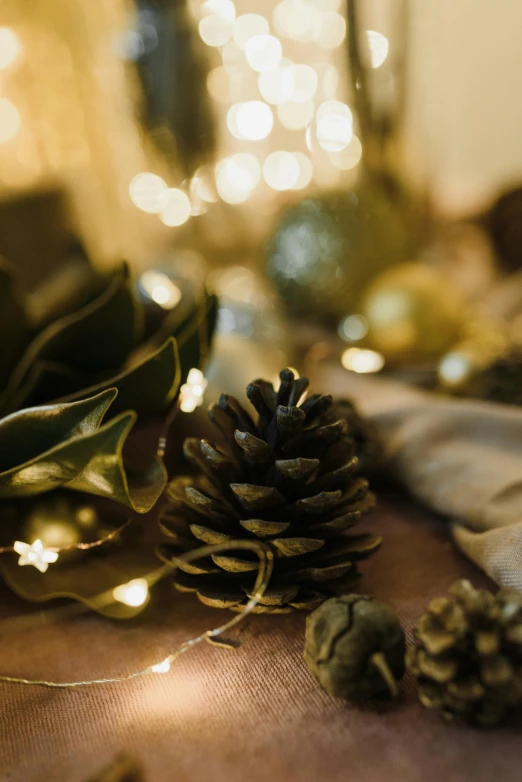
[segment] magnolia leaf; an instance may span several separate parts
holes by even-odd
[[[135,345],[141,325],[140,314],[134,298],[127,268],[123,265],[112,277],[107,287],[99,296],[77,311],[58,319],[45,328],[29,345],[12,374],[9,383],[0,400],[0,409],[9,412],[30,397],[36,402],[45,401],[38,391],[37,383],[38,375],[30,377],[34,366],[46,362],[60,364],[81,375],[112,370],[123,365],[127,357]]]
[[[120,414],[105,425],[101,425],[102,418],[118,393],[116,389],[108,389],[93,397],[76,402],[42,406],[20,411],[0,421],[0,442],[2,446],[0,458],[0,498],[11,498],[29,496],[46,492],[61,486],[113,499],[141,513],[148,511],[155,503],[166,485],[167,475],[163,463],[157,459],[146,470],[131,478],[124,465],[122,453],[124,443],[136,419],[136,413],[132,411]]]
[[[138,363],[106,381],[82,390],[61,399],[60,402],[71,402],[89,395],[95,394],[112,387],[118,389],[118,395],[111,407],[110,414],[113,415],[125,410],[132,409],[139,415],[151,414],[163,409],[172,404],[175,400],[179,392],[181,376],[181,370],[177,346],[175,340],[170,338],[156,351]]]
[[[99,547],[85,551],[60,554],[57,562],[51,565],[44,574],[29,566],[19,567],[17,554],[6,554],[0,557],[0,574],[12,590],[23,599],[33,602],[44,602],[58,598],[69,598],[80,602],[101,614],[116,619],[129,619],[143,611],[143,606],[128,606],[115,600],[113,594],[114,588],[135,578],[145,578],[151,587],[162,574],[154,548],[157,541],[150,539],[151,530],[157,526],[148,524],[145,520],[137,519],[121,532],[121,538],[105,543]],[[6,524],[2,526],[2,542],[8,542],[23,533],[24,520],[16,513],[7,514]],[[120,509],[115,513],[106,509],[100,514],[103,528],[110,531],[119,528],[125,519]],[[48,495],[50,509],[56,495]],[[83,506],[89,498],[81,498]]]

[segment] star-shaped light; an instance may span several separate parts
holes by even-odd
[[[59,556],[57,552],[45,548],[41,540],[37,539],[31,544],[20,541],[15,542],[13,548],[20,556],[18,563],[19,566],[32,565],[44,574],[47,570],[50,563],[56,562]]]

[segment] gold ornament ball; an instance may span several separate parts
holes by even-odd
[[[360,310],[369,323],[368,339],[372,347],[392,360],[423,359],[441,355],[456,341],[465,319],[466,302],[443,276],[429,266],[414,262],[407,262],[396,266],[382,273],[367,288],[362,300]]]

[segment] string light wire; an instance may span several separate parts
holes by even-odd
[[[65,682],[0,675],[0,682],[63,689],[69,689],[100,684],[114,684],[157,673],[167,672],[171,666],[181,655],[190,650],[203,641],[211,642],[242,622],[256,607],[267,589],[273,571],[274,555],[268,546],[258,541],[228,541],[224,543],[201,547],[191,552],[177,556],[177,563],[190,563],[202,558],[230,551],[242,550],[256,554],[260,560],[253,595],[246,604],[241,612],[219,627],[209,630],[183,643],[173,652],[165,658],[142,669],[125,675],[84,680]],[[158,580],[168,572],[174,572],[180,565],[167,562],[165,566],[157,570],[147,581]]]

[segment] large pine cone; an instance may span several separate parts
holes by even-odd
[[[167,495],[170,502],[162,515],[161,526],[173,541],[165,553],[176,563],[178,554],[203,545],[241,539],[258,539],[270,544],[276,558],[274,572],[268,589],[257,607],[259,611],[289,612],[293,609],[312,609],[329,596],[351,590],[358,579],[356,561],[368,557],[380,546],[381,540],[373,535],[350,535],[346,533],[375,502],[367,481],[358,475],[358,463],[351,419],[338,417],[330,395],[312,395],[299,406],[299,401],[308,387],[307,378],[295,379],[291,370],[282,370],[280,389],[275,391],[271,383],[259,379],[248,386],[246,394],[260,416],[256,424],[235,398],[224,395],[209,409],[210,418],[223,435],[224,443],[218,447],[205,440],[190,438],[184,444],[185,456],[200,470],[196,478],[177,477],[169,485]],[[230,555],[219,555],[187,565],[181,562],[174,581],[179,589],[197,592],[201,601],[208,605],[240,610],[250,596],[258,567],[256,555],[234,552]]]
[[[468,580],[460,580],[451,587],[450,596],[433,599],[415,631],[419,646],[409,649],[406,660],[408,669],[418,680],[420,700],[426,707],[441,710],[444,717],[450,720],[460,717],[481,725],[492,725],[500,721],[511,708],[522,705],[522,596],[512,589],[502,589],[494,596],[486,590],[475,590]]]

